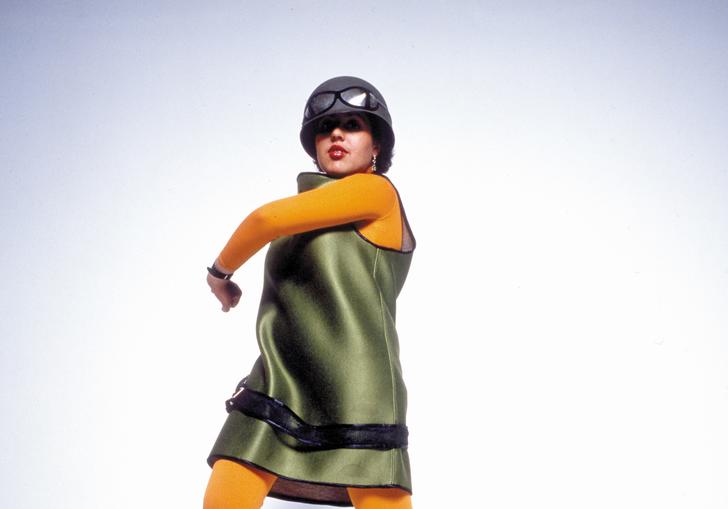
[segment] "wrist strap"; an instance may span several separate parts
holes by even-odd
[[[220,279],[229,280],[232,276],[234,274],[227,274],[220,271],[213,265],[209,267],[207,267],[207,271],[214,277]]]

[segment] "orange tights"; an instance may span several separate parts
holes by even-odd
[[[204,498],[204,509],[260,509],[265,498],[276,480],[275,475],[245,466],[232,461],[220,459],[214,465]],[[350,497],[356,509],[412,509],[410,494],[397,488],[347,488]]]

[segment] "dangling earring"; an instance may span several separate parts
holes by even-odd
[[[373,172],[375,172],[377,171],[376,162],[376,155],[373,155],[372,158],[372,168]]]

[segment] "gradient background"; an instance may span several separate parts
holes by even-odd
[[[242,218],[257,205],[295,192],[295,174],[313,168],[297,141],[301,114],[309,91],[326,78],[349,73],[369,79],[386,95],[395,123],[397,152],[390,175],[401,192],[419,244],[408,283],[400,299],[399,327],[410,398],[409,421],[416,507],[723,508],[728,506],[728,8],[726,2],[443,2],[106,2],[0,2],[0,223],[1,233],[0,507],[63,508],[199,507],[209,472],[205,459],[225,415],[224,401],[255,359],[254,322],[262,280],[262,251],[235,275],[246,297],[235,311],[224,315],[205,285],[205,270]],[[297,507],[270,499],[264,507]]]

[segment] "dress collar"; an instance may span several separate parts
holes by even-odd
[[[303,172],[297,176],[298,190],[299,193],[314,189],[339,179],[329,176],[323,173]]]

